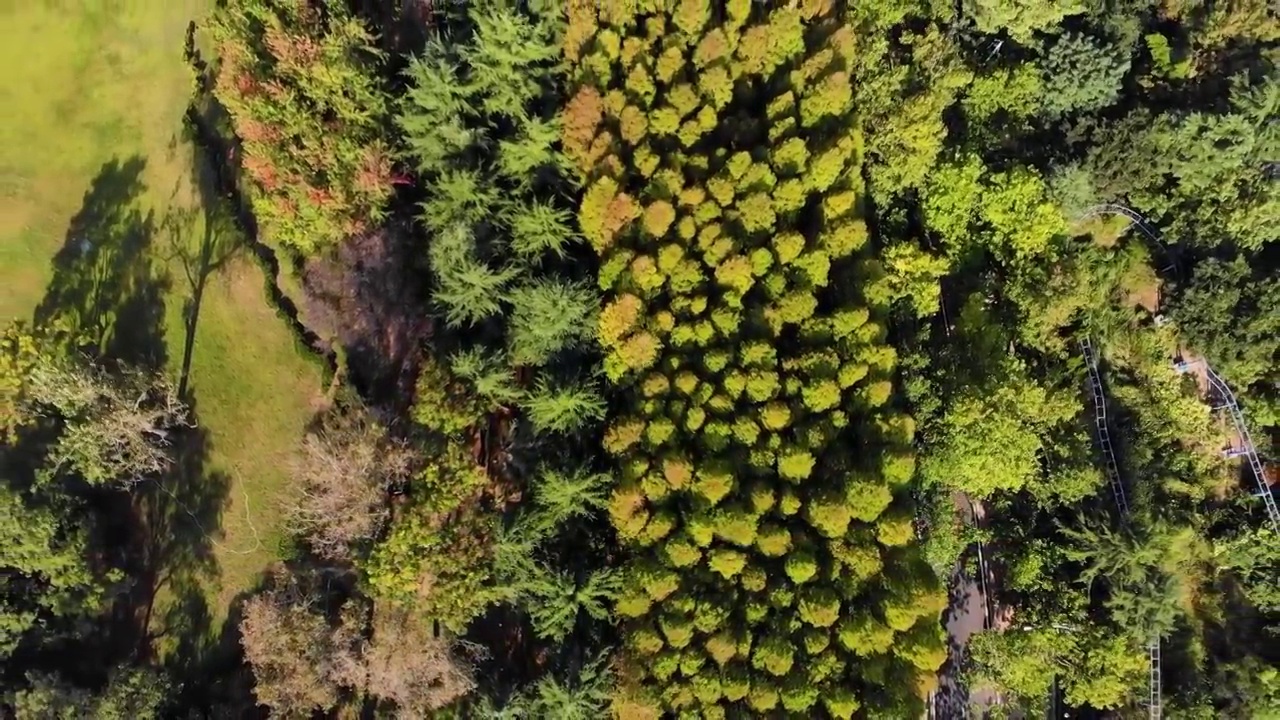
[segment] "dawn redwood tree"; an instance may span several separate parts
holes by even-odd
[[[884,299],[893,294],[870,251],[862,204],[862,145],[849,78],[858,56],[854,31],[829,4],[804,3],[760,13],[739,1],[714,14],[708,3],[688,0],[666,10],[571,3],[565,54],[578,59],[561,137],[585,188],[578,214],[583,233],[599,256],[605,300],[598,319],[606,375],[622,396],[604,440],[619,477],[608,506],[619,537],[633,554],[619,589],[618,612],[626,617],[619,702],[639,713],[809,712],[838,687],[854,687],[867,704],[910,712],[946,651],[936,624],[938,585],[894,586],[877,577],[883,552],[916,565],[911,513],[894,489],[910,481],[910,426],[893,406],[894,351],[885,344]],[[904,612],[896,623],[913,632],[879,646],[887,672],[865,675],[846,647],[831,642],[841,617],[874,596],[925,608],[919,629]],[[837,693],[829,707],[850,718],[860,701]],[[857,457],[839,449],[859,436]]]

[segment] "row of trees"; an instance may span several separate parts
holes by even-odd
[[[602,659],[619,578],[606,564],[606,536],[601,518],[610,477],[597,470],[593,450],[606,407],[596,376],[595,326],[599,302],[571,209],[576,185],[559,144],[563,68],[559,61],[564,16],[553,8],[481,4],[450,10],[442,19],[451,34],[431,39],[404,72],[409,86],[395,118],[423,194],[418,220],[426,233],[433,308],[438,314],[432,348],[421,369],[411,416],[425,436],[429,465],[406,487],[407,500],[364,570],[380,600],[430,618],[456,633],[467,632],[493,657],[519,652],[543,658],[530,672],[496,659],[486,666],[490,673],[464,712],[585,718],[602,714],[611,676]]]
[[[732,2],[723,14],[697,1],[666,10],[573,4],[565,41],[578,89],[565,110],[564,146],[585,186],[578,221],[600,258],[599,284],[606,295],[599,322],[605,374],[626,392],[603,440],[620,473],[608,507],[619,537],[632,554],[616,612],[625,619],[619,707],[627,714],[675,712],[720,718],[735,712],[900,717],[918,714],[946,652],[937,618],[946,599],[916,546],[906,486],[913,476],[912,421],[892,404],[895,354],[884,338],[885,272],[866,247],[860,148],[850,81],[858,42],[837,11],[820,2],[766,11]]]

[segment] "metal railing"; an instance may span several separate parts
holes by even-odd
[[[1262,501],[1274,531],[1280,534],[1280,510],[1267,482],[1264,468],[1235,395],[1223,379],[1202,358],[1192,361],[1183,361],[1175,364],[1175,369],[1179,372],[1186,372],[1197,366],[1204,367],[1210,387],[1210,400],[1215,410],[1226,410],[1241,443],[1239,455],[1244,458],[1254,477],[1258,488],[1258,496]]]
[[[1110,438],[1105,407],[1105,396],[1096,352],[1089,338],[1082,338],[1079,344],[1088,370],[1089,385],[1095,408],[1095,425],[1107,475],[1122,521],[1128,522],[1129,507],[1120,476],[1118,464]],[[1149,696],[1146,702],[1151,720],[1159,720],[1162,714],[1161,693],[1160,637],[1156,635],[1148,642],[1149,674]]]
[[[1156,229],[1144,216],[1127,206],[1116,204],[1098,204],[1087,209],[1076,220],[1081,221],[1099,217],[1120,215],[1128,219],[1133,227],[1135,227],[1153,244],[1154,248],[1163,251],[1166,257],[1167,263],[1161,272],[1177,271],[1177,262],[1175,257],[1168,252],[1168,248]]]
[[[1149,239],[1157,243],[1162,243],[1160,236],[1141,214],[1123,205],[1113,204],[1100,204],[1092,206],[1079,216],[1078,220],[1084,220],[1111,215],[1120,215],[1129,219],[1135,227]]]
[[[993,629],[995,624],[991,595],[987,580],[988,576],[985,549],[980,537],[975,537],[974,542],[978,559],[979,586],[983,595],[984,629]],[[974,501],[965,493],[964,498],[969,508],[969,523],[975,530],[980,530],[980,525],[978,521],[978,515]]]
[[[1263,504],[1274,531],[1280,534],[1280,510],[1267,482],[1264,470],[1235,395],[1217,373],[1203,359],[1188,363],[1178,363],[1176,367],[1181,372],[1199,364],[1205,367],[1212,393],[1216,395],[1215,409],[1226,409],[1243,444],[1241,455],[1245,458],[1255,477],[1258,488],[1257,495]],[[1165,245],[1157,230],[1141,214],[1126,206],[1112,203],[1104,203],[1092,206],[1079,216],[1079,220],[1114,215],[1124,216],[1146,237],[1162,249]],[[1095,391],[1095,407],[1099,407],[1097,395]],[[1109,444],[1109,438],[1099,442]]]
[[[1084,338],[1080,343],[1088,371],[1088,382],[1094,407],[1094,420],[1097,438],[1103,457],[1105,474],[1118,510],[1123,517],[1129,514],[1129,506],[1110,436],[1106,411],[1106,403],[1096,353],[1089,338]]]

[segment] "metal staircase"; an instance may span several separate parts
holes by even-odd
[[[1154,637],[1148,646],[1149,664],[1149,698],[1148,702],[1149,718],[1153,720],[1160,720],[1162,711],[1161,700],[1162,689],[1161,670],[1161,643],[1159,637]]]
[[[1200,360],[1193,362],[1177,362],[1176,370],[1186,372],[1198,364],[1203,365],[1210,387],[1210,399],[1215,410],[1226,410],[1243,446],[1229,457],[1244,457],[1254,476],[1258,487],[1257,495],[1262,501],[1275,532],[1280,533],[1280,510],[1268,484],[1264,470],[1236,397],[1225,382],[1208,364]],[[1103,453],[1106,475],[1122,518],[1127,518],[1129,509],[1110,437],[1105,410],[1105,399],[1095,350],[1087,337],[1080,342],[1088,371],[1090,391],[1095,409],[1095,423],[1099,445]],[[1130,208],[1116,204],[1100,204],[1088,208],[1078,219],[1085,220],[1095,217],[1120,215],[1128,219],[1132,225],[1158,248],[1165,248],[1162,238],[1145,217]],[[1149,668],[1149,695],[1147,703],[1150,719],[1157,720],[1161,717],[1161,645],[1159,637],[1154,637],[1148,644]],[[1280,174],[1280,164],[1272,162],[1264,167],[1267,174]]]

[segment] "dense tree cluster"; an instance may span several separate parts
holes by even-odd
[[[328,617],[319,602],[321,598],[313,578],[281,576],[274,579],[277,585],[250,599],[244,607],[240,630],[245,656],[253,669],[257,702],[283,715],[303,715],[318,710],[330,711],[352,694],[395,710],[398,717],[422,717],[445,706],[469,692],[475,685],[469,663],[459,656],[453,636],[435,632],[428,618],[383,603],[372,606],[358,597],[346,603],[336,621]]]
[[[76,350],[86,339],[60,325],[31,327],[14,322],[0,336],[0,462],[4,480],[0,490],[0,667],[6,672],[5,685],[18,691],[10,700],[18,712],[38,716],[154,717],[167,697],[167,680],[148,668],[119,667],[104,677],[105,669],[91,663],[117,661],[106,654],[85,664],[67,657],[67,648],[90,647],[99,639],[84,630],[104,621],[132,563],[124,551],[104,547],[102,539],[121,526],[111,511],[129,507],[130,491],[146,481],[153,481],[173,464],[172,437],[189,424],[188,411],[166,379],[144,369],[84,356]]]
[[[379,57],[364,23],[351,15],[345,2],[293,2],[289,0],[255,0],[225,4],[214,14],[210,29],[217,43],[218,70],[213,93],[228,112],[242,151],[240,163],[247,178],[255,216],[268,240],[305,255],[330,248],[347,237],[374,228],[382,218],[391,191],[392,153],[386,130],[389,103],[378,76]]]
[[[894,352],[885,340],[882,268],[868,254],[861,176],[861,139],[854,127],[850,76],[858,46],[852,31],[825,2],[763,12],[745,2],[731,3],[723,16],[702,2],[687,1],[669,11],[572,8],[565,46],[579,84],[564,121],[564,148],[586,185],[579,216],[583,231],[601,258],[600,287],[607,292],[599,328],[606,376],[627,390],[627,401],[603,440],[622,475],[609,503],[618,536],[634,552],[617,610],[626,620],[626,703],[721,718],[727,711],[820,713],[849,718],[862,708],[874,715],[905,716],[917,708],[945,654],[937,617],[945,598],[915,546],[905,487],[913,475],[911,418],[892,407]]]
[[[1165,707],[1199,718],[1241,707],[1268,708],[1267,692],[1234,673],[1275,659],[1249,636],[1275,617],[1236,605],[1212,578],[1242,578],[1222,555],[1244,529],[1263,524],[1251,470],[1223,461],[1222,448],[1232,441],[1194,383],[1173,371],[1176,359],[1203,354],[1238,391],[1264,457],[1273,441],[1274,392],[1270,387],[1274,334],[1261,304],[1271,291],[1276,184],[1266,169],[1277,148],[1274,11],[1255,1],[1235,4],[964,2],[960,37],[946,31],[957,19],[930,3],[906,1],[855,10],[860,29],[873,33],[855,78],[855,99],[864,119],[871,195],[875,198],[881,256],[889,277],[907,391],[920,426],[921,474],[931,528],[927,555],[944,572],[962,554],[964,536],[947,517],[956,490],[982,505],[987,553],[1005,570],[996,605],[1012,615],[1012,628],[973,640],[976,678],[1035,705],[1045,703],[1055,675],[1068,705],[1119,709],[1145,697],[1145,645],[1155,636],[1165,639]],[[1081,362],[1081,340],[1091,340],[1101,359],[1104,399],[1128,513],[1117,510],[1096,443],[1093,402]],[[1135,210],[1146,222],[1115,215],[1103,203]],[[1206,624],[1203,609],[1211,605],[1225,613]]]
[[[351,389],[332,393],[301,437],[282,512],[285,558],[238,608],[235,632],[255,702],[280,715],[516,718],[919,717],[947,671],[1038,713],[1051,695],[1081,713],[1128,713],[1146,698],[1149,642],[1161,642],[1166,714],[1185,718],[1268,717],[1279,712],[1280,548],[1255,496],[1260,480],[1237,457],[1242,437],[1212,405],[1203,374],[1174,363],[1203,357],[1235,391],[1268,472],[1279,435],[1280,14],[1269,0],[883,0],[879,2],[644,0],[354,4],[329,0],[227,0],[208,23],[219,60],[209,81],[239,143],[231,159],[266,242],[296,261],[322,255],[362,273],[360,235],[393,234],[409,248],[404,312],[422,327],[408,344],[395,398],[355,370]],[[102,632],[134,560],[109,545],[146,506],[148,483],[175,464],[175,441],[197,429],[171,386],[153,370],[111,355],[104,317],[68,318],[0,335],[0,679],[16,688],[0,700],[20,716],[164,717],[198,694]],[[961,648],[946,641],[944,577],[972,569],[970,542],[983,541],[996,624]],[[1101,453],[1100,417],[1116,461]]]
[[[398,120],[426,190],[420,218],[431,234],[429,254],[435,282],[432,294],[450,328],[465,329],[468,340],[449,356],[450,369],[493,407],[519,407],[538,433],[571,433],[602,417],[604,406],[590,379],[567,372],[582,366],[581,353],[592,345],[598,302],[584,267],[574,256],[579,240],[563,197],[573,187],[564,175],[565,161],[559,150],[559,108],[549,96],[558,82],[556,39],[561,20],[552,13],[527,14],[494,6],[469,12],[475,31],[469,43],[433,41],[406,73],[412,85]]]
[[[558,717],[595,716],[607,696],[607,669],[584,670],[580,655],[609,621],[619,581],[615,572],[600,568],[601,522],[610,477],[592,469],[591,443],[606,407],[597,383],[596,324],[599,302],[570,201],[576,185],[561,150],[560,45],[565,18],[554,10],[518,9],[498,4],[468,7],[451,20],[461,35],[431,40],[404,73],[410,86],[396,119],[425,194],[419,220],[430,236],[431,299],[441,317],[434,350],[422,363],[412,414],[429,460],[426,467],[406,485],[408,499],[364,569],[379,598],[461,633],[484,613],[514,610],[534,638],[557,658],[537,682],[512,693],[501,673],[480,693],[479,706],[511,713],[537,710]]]
[[[187,422],[186,410],[165,379],[127,366],[113,375],[86,358],[58,350],[64,333],[56,329],[33,329],[14,323],[0,337],[0,435],[5,441],[4,457],[9,481],[0,490],[6,581],[0,593],[0,653],[13,653],[30,633],[37,639],[57,624],[97,610],[110,583],[117,579],[115,570],[89,562],[89,536],[96,521],[88,507],[89,488],[125,489],[166,469],[172,461],[167,434]]]

